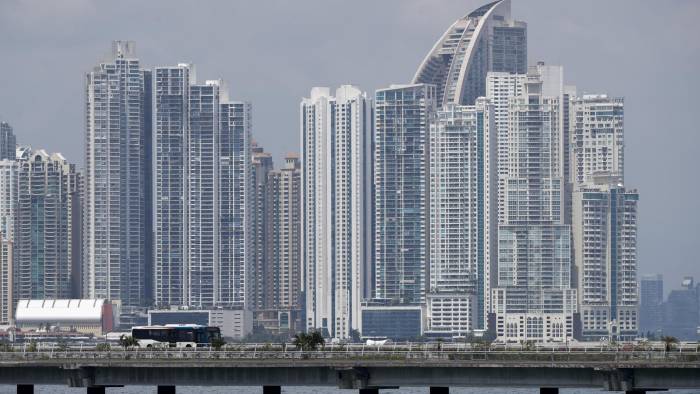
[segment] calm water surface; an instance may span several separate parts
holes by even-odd
[[[177,386],[177,394],[195,394],[199,393],[222,394],[257,394],[262,392],[261,387],[199,387]],[[450,388],[450,394],[535,394],[540,392],[536,389],[492,388]],[[359,390],[344,390],[321,387],[282,387],[282,393],[289,394],[346,394],[357,393]],[[71,394],[86,393],[86,388],[68,388],[64,386],[35,386],[35,394]],[[127,394],[156,393],[156,388],[152,386],[132,386],[121,388],[106,388],[106,394]],[[428,394],[428,388],[402,388],[391,390],[380,390],[380,394]],[[610,393],[602,390],[584,389],[561,389],[560,394],[579,394]],[[699,390],[672,390],[662,393],[681,394],[700,394]],[[16,393],[16,386],[0,385],[0,393]]]

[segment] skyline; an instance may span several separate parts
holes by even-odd
[[[324,25],[310,15],[288,24],[290,34],[274,43],[273,50],[298,38],[302,48],[318,48],[331,55],[311,67],[297,65],[304,56],[300,50],[293,57],[283,52],[277,54],[287,68],[278,75],[256,64],[275,60],[258,45],[231,45],[231,56],[220,50],[211,53],[219,39],[228,41],[229,35],[211,37],[212,45],[202,45],[193,35],[190,42],[174,45],[166,40],[168,30],[163,30],[160,37],[148,37],[139,24],[132,33],[105,25],[105,36],[96,35],[88,42],[66,48],[34,46],[31,42],[42,37],[40,29],[19,40],[12,33],[22,32],[15,22],[23,18],[19,1],[0,4],[0,23],[11,34],[1,34],[0,45],[8,56],[0,82],[5,88],[0,95],[0,119],[12,124],[19,143],[64,153],[69,161],[83,167],[82,153],[83,129],[83,75],[105,54],[112,39],[132,39],[136,41],[136,55],[147,68],[189,61],[195,62],[199,76],[219,76],[227,81],[233,98],[253,101],[254,139],[273,155],[276,169],[282,167],[282,155],[287,152],[298,152],[298,101],[312,86],[337,86],[350,82],[370,93],[389,84],[409,82],[417,64],[444,30],[455,18],[481,5],[481,1],[445,2],[445,7],[431,7],[427,2],[401,2],[405,9],[390,11],[395,2],[386,2],[372,8],[374,15],[367,12],[368,6],[316,5],[315,9],[322,13],[350,11],[350,20],[372,22],[393,16],[396,20],[385,20],[393,30],[389,35],[373,34],[378,31],[368,27],[362,34],[339,38],[331,20],[323,33],[328,35],[320,46],[303,39],[317,36],[299,27],[302,21],[310,21],[312,30]],[[649,34],[647,40],[628,39],[627,35],[643,29],[624,25],[615,34],[605,29],[614,20],[651,20],[647,17],[624,16],[622,12],[650,13],[650,3],[616,3],[608,6],[611,13],[593,18],[583,10],[564,12],[565,6],[549,2],[527,2],[515,0],[512,13],[528,23],[529,65],[540,59],[551,65],[563,65],[566,83],[576,84],[582,92],[598,92],[626,98],[626,182],[642,192],[639,238],[639,260],[640,274],[661,272],[662,261],[670,270],[663,271],[668,289],[676,288],[684,275],[700,276],[700,270],[693,254],[693,243],[699,239],[698,214],[691,202],[699,189],[693,177],[692,147],[698,144],[700,137],[691,133],[692,99],[690,93],[700,80],[692,71],[700,56],[698,44],[676,39],[679,33],[689,33],[691,16],[698,15],[699,4],[679,1],[676,7],[656,7],[654,11],[672,13],[677,16],[661,18],[677,21],[669,30]],[[59,23],[76,25],[51,35],[56,42],[71,43],[70,35],[84,31],[84,20],[109,9],[109,5],[75,0],[79,14],[71,14],[70,10],[52,10],[51,6],[26,20],[30,24],[42,23],[42,19],[57,14]],[[12,46],[28,45],[36,59],[48,56],[55,50],[61,53],[53,73],[39,73],[25,52]],[[29,110],[33,94],[45,96],[57,106],[43,106],[48,113],[37,115]],[[251,3],[229,5],[253,21],[265,20]],[[618,35],[625,44],[625,53],[615,54],[615,43],[600,44],[596,39]],[[672,67],[675,73],[666,73],[669,64],[648,56],[648,48],[654,48],[663,60],[676,61]],[[16,83],[25,84],[31,78],[40,88],[23,94]],[[279,3],[280,12],[266,15],[273,21],[286,14],[283,3]],[[595,59],[603,56],[608,62],[578,63],[578,57]],[[567,17],[582,15],[569,29],[562,28]],[[260,26],[246,26],[245,37],[254,37]],[[314,6],[310,2],[301,4],[300,11],[291,6],[292,16]],[[51,139],[52,126],[70,132]],[[551,44],[573,42],[572,48],[552,49]],[[332,58],[341,51],[349,51],[337,64]],[[660,138],[659,130],[672,132],[671,138]],[[680,198],[668,204],[668,190]],[[155,6],[149,5],[143,15],[152,15]],[[261,70],[259,76],[250,77],[249,70]],[[280,63],[265,64],[276,72]],[[543,21],[542,10],[552,10]],[[43,21],[50,30],[54,22]],[[643,53],[647,55],[643,60],[634,56]],[[285,73],[300,73],[297,79]],[[288,82],[287,87],[280,89],[280,82]],[[273,23],[260,24],[270,30]],[[562,15],[561,21],[550,15]]]

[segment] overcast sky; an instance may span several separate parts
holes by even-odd
[[[223,78],[228,83],[231,98],[252,101],[254,110],[254,138],[280,162],[285,153],[298,151],[298,102],[314,86],[332,86],[351,82],[370,92],[393,83],[408,83],[423,57],[453,21],[487,1],[465,0],[372,0],[184,1],[0,0],[0,119],[13,125],[19,143],[64,153],[69,160],[83,166],[84,114],[84,74],[110,51],[112,39],[135,40],[137,54],[146,67],[188,62],[196,63],[198,80]],[[664,273],[667,287],[677,288],[682,275],[693,275],[700,280],[700,243],[699,184],[700,128],[698,124],[700,81],[700,1],[609,1],[513,0],[513,16],[528,23],[529,62],[544,61],[565,66],[566,83],[577,85],[579,92],[602,93],[625,97],[626,187],[640,190],[639,273]]]

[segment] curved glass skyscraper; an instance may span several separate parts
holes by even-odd
[[[458,20],[441,36],[419,67],[411,83],[423,83],[436,85],[437,105],[456,104],[473,105],[477,97],[486,95],[486,74],[490,71],[497,71],[521,74],[527,73],[527,44],[526,23],[512,19],[510,15],[510,0],[500,0],[482,6]]]

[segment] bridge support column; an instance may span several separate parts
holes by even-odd
[[[87,394],[105,394],[106,391],[104,386],[91,386],[87,387]]]
[[[359,394],[379,394],[379,389],[377,388],[363,388],[359,389]]]
[[[263,386],[263,394],[281,394],[281,386]]]
[[[157,386],[157,394],[175,394],[176,392],[176,386],[159,386],[161,385]]]
[[[449,387],[431,386],[429,392],[431,394],[449,394]]]
[[[30,384],[18,384],[17,387],[17,394],[33,394],[34,392],[34,386]]]
[[[559,393],[559,389],[555,387],[541,387],[540,390],[540,394],[557,394]]]

